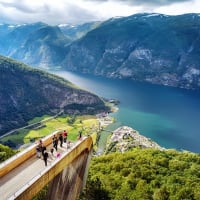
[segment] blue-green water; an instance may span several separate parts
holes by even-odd
[[[146,83],[140,83],[129,80],[116,80],[100,77],[96,77],[88,75],[77,74],[69,72],[65,72],[53,72],[59,75],[74,83],[82,88],[92,92],[102,97],[118,99],[120,102],[118,112],[111,114],[116,118],[120,125],[127,125],[137,130],[143,135],[152,139],[162,146],[168,148],[182,149],[200,153],[200,91],[193,91],[163,86],[154,85]]]

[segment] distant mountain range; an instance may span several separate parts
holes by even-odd
[[[81,38],[82,37],[86,35],[86,33],[98,27],[101,23],[100,21],[95,21],[97,22],[90,22],[78,25],[62,24],[58,25],[58,26],[67,38],[68,38],[72,41],[74,41]]]
[[[69,44],[83,36],[89,31],[93,29],[98,26],[99,22],[93,22],[79,25],[75,26],[63,24],[56,26],[51,26],[45,23],[37,22],[39,23],[18,25],[2,24],[0,26],[0,54],[9,57],[16,59],[25,63],[29,65],[36,66],[42,68],[57,67],[61,66],[62,61],[65,59],[67,48],[66,48]]]
[[[49,114],[53,115],[56,114],[62,110],[68,114],[93,114],[104,111],[108,111],[108,108],[105,106],[103,101],[97,96],[93,94],[78,88],[71,83],[62,78],[53,75],[34,68],[29,67],[23,64],[7,58],[0,56],[0,126],[0,136],[10,130],[26,125],[28,120],[30,120],[37,116],[41,116],[45,114]]]
[[[76,27],[64,25],[54,27],[41,23],[32,24],[33,28],[31,32],[31,25],[26,25],[15,28],[11,31],[8,25],[0,25],[0,36],[1,54],[12,57],[34,66],[55,68],[94,74],[114,78],[126,78],[141,81],[146,81],[152,83],[192,89],[200,88],[200,18],[200,14],[188,14],[175,16],[171,16],[153,13],[149,14],[137,14],[127,17],[123,17],[113,18],[102,23],[98,22],[90,23]],[[8,43],[5,38],[9,39]],[[26,30],[23,33],[22,29]]]

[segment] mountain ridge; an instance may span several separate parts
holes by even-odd
[[[200,21],[200,16],[196,14],[190,14],[174,16],[142,14],[136,14],[128,17],[116,18],[108,20],[92,31],[88,32],[86,36],[68,46],[69,49],[65,61],[64,60],[65,69],[74,71],[78,70],[84,73],[92,73],[96,75],[101,75],[113,78],[129,78],[134,80],[143,81],[159,84],[191,89],[200,87],[200,73],[199,60],[200,60],[198,47],[200,44],[200,35],[199,31]]]
[[[35,24],[36,29],[32,30],[33,37],[36,32],[38,36],[33,42],[31,38],[13,38],[13,31],[7,35],[15,43],[8,42],[8,46],[6,46],[6,36],[0,38],[0,44],[2,47],[0,53],[6,56],[12,57],[33,66],[47,69],[52,68],[73,71],[78,71],[82,73],[89,73],[95,75],[105,76],[111,78],[119,78],[135,80],[176,87],[191,89],[200,89],[200,65],[199,67],[200,53],[199,47],[200,43],[200,34],[199,30],[200,24],[200,14],[169,15],[165,15],[157,13],[140,13],[125,17],[117,17],[101,22],[87,23],[76,27],[70,26],[51,26],[41,23]],[[56,29],[61,31],[47,40],[49,32]],[[27,26],[23,26],[13,30],[19,35],[19,31]],[[47,29],[45,37],[40,31],[42,27]],[[9,27],[0,28],[0,35]]]
[[[23,24],[0,24],[0,54],[20,61],[32,66],[46,69],[53,67],[61,67],[62,59],[63,61],[66,53],[66,46],[73,42],[73,41],[82,37],[89,31],[93,29],[98,26],[101,22],[92,22],[78,25],[74,26],[66,25],[67,26],[60,25],[52,26],[42,22],[35,22],[37,23]]]
[[[1,135],[13,129],[18,128],[22,126],[27,125],[27,122],[37,116],[41,116],[45,114],[49,114],[53,115],[56,114],[62,110],[68,114],[84,114],[88,113],[93,114],[103,111],[109,110],[105,105],[103,100],[98,96],[87,91],[82,90],[64,79],[41,70],[32,68],[27,66],[22,63],[0,56],[0,86],[1,84],[0,93],[0,135]]]

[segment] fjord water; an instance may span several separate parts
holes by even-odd
[[[57,71],[53,73],[63,77],[82,88],[105,98],[116,99],[120,101],[118,112],[112,114],[117,120],[118,126],[125,125],[129,126],[137,130],[146,137],[150,138],[165,148],[174,148],[180,150],[182,149],[200,153],[200,90],[196,91],[182,89],[164,86],[155,85],[147,83],[135,82],[128,80],[119,80],[80,74],[63,71]]]

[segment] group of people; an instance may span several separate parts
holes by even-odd
[[[43,144],[42,140],[39,140],[39,143],[37,147],[36,146],[37,157],[40,158],[41,158],[41,155],[43,157],[45,164],[46,167],[47,165],[48,153],[45,145]]]
[[[52,141],[53,145],[53,149],[54,147],[57,152],[58,140],[60,143],[60,147],[64,146],[63,145],[63,141],[65,144],[67,142],[67,138],[68,134],[66,130],[64,130],[62,134],[61,132],[58,137],[55,135],[53,135]]]
[[[54,150],[55,149],[57,153],[57,156],[58,158],[60,154],[61,153],[57,152],[58,148],[58,143],[60,143],[60,147],[62,148],[63,147],[63,143],[66,143],[67,142],[67,138],[68,134],[66,130],[64,130],[62,134],[61,132],[58,136],[58,137],[55,135],[53,135],[52,142],[52,149],[51,147],[50,151],[53,156]],[[39,142],[36,148],[36,153],[38,158],[39,158],[43,157],[44,163],[45,161],[45,166],[47,166],[47,161],[49,156],[45,145],[43,144],[42,140],[39,140]]]

